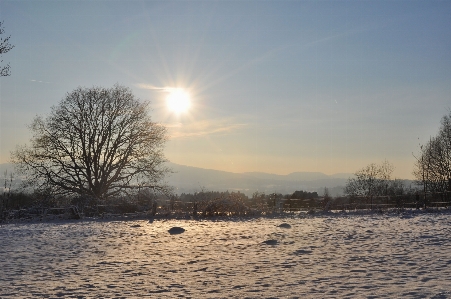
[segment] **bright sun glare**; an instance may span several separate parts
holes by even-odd
[[[180,114],[188,111],[188,110],[190,106],[190,97],[188,93],[184,90],[180,88],[174,88],[176,89],[172,89],[166,99],[168,109],[176,114]]]

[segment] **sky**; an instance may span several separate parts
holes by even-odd
[[[16,47],[2,56],[3,62],[11,65],[11,77],[0,77],[0,163],[8,163],[11,152],[19,145],[28,144],[31,136],[28,126],[37,115],[44,116],[70,92],[78,87],[111,87],[116,83],[129,87],[138,99],[151,102],[150,117],[168,128],[169,139],[165,148],[165,156],[172,162],[184,165],[235,172],[257,171],[280,174],[302,171],[327,173],[352,173],[371,163],[379,163],[386,159],[395,166],[394,177],[410,179],[418,147],[439,131],[440,119],[451,110],[451,1],[377,0],[354,1],[260,0],[196,1],[186,0],[142,1],[80,1],[0,0],[0,20],[4,21],[5,36],[11,35],[10,42]],[[170,111],[166,103],[168,91],[178,88],[189,93],[191,101],[190,109],[180,114]]]

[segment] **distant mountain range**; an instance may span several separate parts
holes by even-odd
[[[255,192],[291,194],[296,190],[315,191],[322,195],[326,186],[329,190],[330,195],[334,196],[341,195],[348,178],[353,176],[353,174],[343,173],[328,175],[318,172],[296,172],[285,175],[272,174],[261,172],[255,172],[235,173],[217,170],[199,168],[190,166],[186,166],[173,163],[167,163],[174,172],[166,177],[166,181],[169,185],[174,186],[176,194],[198,192],[203,190],[208,191],[239,191],[250,196]],[[0,164],[0,189],[3,187],[5,178],[5,170],[9,174],[14,171],[13,165],[8,163]],[[12,187],[18,186],[20,182],[19,178],[16,176]]]
[[[174,172],[167,178],[167,182],[176,188],[176,194],[198,192],[202,190],[213,191],[239,191],[249,196],[256,191],[268,193],[275,193],[290,194],[297,190],[315,191],[322,195],[326,186],[329,190],[329,194],[333,196],[341,195],[347,180],[354,175],[346,172],[332,175],[328,175],[318,172],[296,172],[285,175],[281,175],[259,172],[234,173],[223,171],[199,168],[190,166],[186,166],[172,163],[168,163]]]

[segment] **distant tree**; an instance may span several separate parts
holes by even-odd
[[[148,113],[150,104],[137,100],[129,89],[118,84],[111,88],[78,88],[68,94],[58,105],[51,108],[50,114],[45,118],[37,115],[30,127],[32,134],[31,145],[18,147],[12,154],[12,159],[19,173],[25,175],[31,185],[42,190],[51,189],[54,194],[91,196],[100,199],[149,188],[159,191],[168,191],[168,187],[161,183],[164,176],[169,170],[164,166],[163,146],[166,140],[166,128],[152,121]]]
[[[387,194],[391,181],[391,175],[394,168],[392,164],[387,161],[385,161],[380,164],[372,163],[361,169],[356,172],[354,178],[349,178],[344,191],[346,195],[351,196],[361,196],[369,198],[376,196],[388,195]]]
[[[265,210],[267,207],[267,197],[265,193],[256,191],[256,192],[253,193],[252,196],[251,200],[252,206],[260,210]]]
[[[441,125],[438,133],[435,137],[431,137],[428,143],[420,146],[420,153],[416,156],[416,161],[413,173],[420,185],[422,185],[425,192],[438,192],[451,191],[451,109],[449,114],[444,116],[441,121]]]
[[[267,200],[267,205],[268,207],[273,209],[277,207],[278,203],[283,199],[283,195],[279,193],[273,193],[268,196],[266,202]]]
[[[291,199],[311,199],[318,198],[318,193],[316,192],[310,192],[304,191],[300,190],[302,191],[296,191],[291,195]]]
[[[329,191],[327,187],[324,188],[323,197],[322,206],[323,204],[323,210],[327,211],[329,210],[331,205],[333,201],[333,198],[330,196]]]
[[[0,36],[0,56],[10,51],[10,50],[15,47],[9,43],[10,36],[8,36],[4,38]],[[0,76],[9,76],[10,74],[10,66],[8,63],[5,67],[0,65]],[[0,22],[0,35],[4,34],[3,23],[4,22]],[[0,63],[4,62],[0,59]]]

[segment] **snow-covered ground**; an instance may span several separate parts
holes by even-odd
[[[7,224],[0,227],[0,298],[127,298],[140,297],[163,298],[390,298],[451,298],[451,215],[447,213],[419,213],[399,215],[332,215],[309,218],[268,218],[231,221],[162,220],[151,222],[143,220],[127,221],[87,221]],[[184,233],[171,235],[167,231],[174,226],[186,228]],[[278,226],[286,222],[291,228]]]

